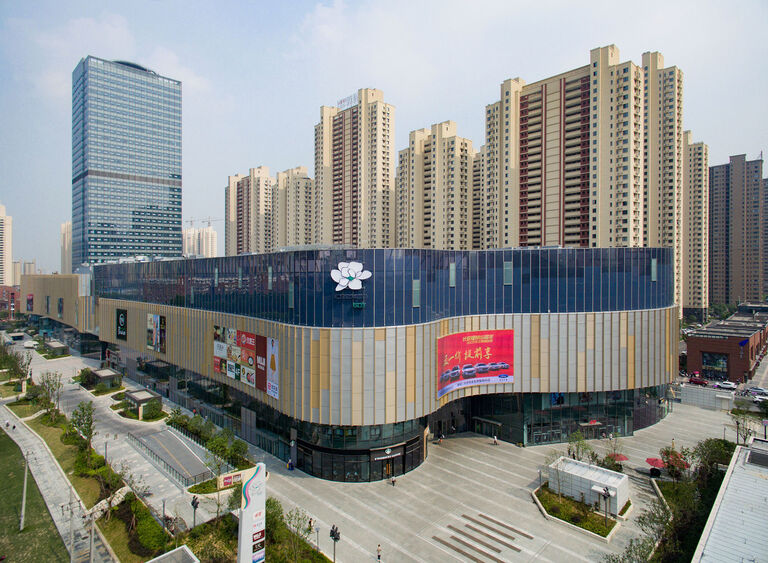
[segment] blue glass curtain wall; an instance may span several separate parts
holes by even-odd
[[[489,251],[446,251],[399,249],[318,250],[200,259],[101,265],[94,268],[95,291],[98,297],[139,301],[243,315],[296,325],[335,327],[366,327],[417,324],[455,316],[509,313],[553,313],[666,308],[674,303],[672,249],[651,248],[559,249],[527,248]],[[341,262],[357,261],[373,273],[358,292],[346,289],[337,293],[330,272]],[[413,280],[420,280],[420,306],[413,307]],[[505,262],[511,264],[511,283],[504,283]],[[451,264],[455,264],[455,287],[450,282]],[[657,281],[652,281],[652,263],[656,264]],[[293,300],[287,295],[292,288]]]

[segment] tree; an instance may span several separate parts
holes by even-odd
[[[158,417],[162,411],[162,403],[158,398],[153,398],[144,405],[143,410],[143,418],[151,420]]]
[[[736,426],[737,436],[737,446],[740,438],[745,445],[752,435],[756,433],[754,428],[755,422],[755,418],[749,415],[740,413],[738,414],[730,413],[730,417]]]
[[[89,465],[91,459],[90,452],[93,438],[95,434],[95,425],[93,401],[84,401],[79,403],[72,413],[71,418],[71,422],[74,428],[85,441],[85,450],[87,453],[86,459]]]
[[[233,460],[237,460],[245,458],[248,452],[248,448],[247,444],[243,441],[238,439],[234,439],[230,446],[228,455],[229,459]]]
[[[195,414],[190,420],[188,426],[189,430],[193,433],[199,436],[202,436],[202,430],[204,423],[203,418],[199,414]]]
[[[768,401],[761,401],[758,405],[761,414],[764,418],[768,418]]]
[[[686,474],[686,470],[690,467],[691,452],[688,448],[683,448],[679,451],[670,446],[660,449],[660,456],[670,476],[676,481],[680,480]]]
[[[79,372],[80,384],[84,387],[90,388],[96,385],[98,379],[94,372],[90,368],[86,367]]]
[[[281,503],[273,497],[268,497],[265,502],[265,529],[266,539],[268,543],[277,543],[285,526],[283,518],[283,509]]]
[[[53,372],[46,372],[41,375],[40,384],[47,401],[46,412],[50,420],[53,421],[58,408],[61,391],[63,386],[61,380],[61,374]]]
[[[710,438],[699,442],[693,450],[692,458],[697,462],[696,469],[697,481],[704,485],[718,470],[718,464],[727,465],[730,461],[732,455],[736,445],[732,442],[718,438]]]
[[[564,454],[557,450],[553,450],[545,457],[545,463],[547,467],[547,471],[549,478],[549,488],[552,489],[553,485],[552,481],[554,480],[555,482],[556,491],[560,500],[562,500],[561,486],[562,486],[561,472],[557,469],[553,470],[549,467],[554,463],[564,456]]]
[[[225,460],[228,450],[229,445],[225,438],[219,435],[212,438],[206,443],[206,450],[205,461],[217,482],[217,495],[216,499],[217,509],[217,520],[219,516],[222,506],[221,493],[218,487],[218,479],[223,473],[227,465]]]
[[[292,529],[294,533],[288,535],[289,544],[294,557],[294,562],[298,563],[301,550],[303,543],[308,541],[311,530],[309,527],[309,517],[305,511],[298,507],[293,507],[285,516],[285,521],[288,527]]]
[[[237,510],[241,507],[242,487],[242,483],[240,483],[233,488],[230,496],[228,500],[227,506],[228,510],[232,511]]]
[[[592,451],[592,446],[588,444],[581,432],[577,430],[568,436],[569,449],[576,460],[580,461]]]

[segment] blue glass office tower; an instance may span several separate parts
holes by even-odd
[[[85,262],[99,263],[129,256],[172,257],[181,255],[182,168],[181,135],[181,82],[162,76],[137,64],[121,61],[109,61],[89,56],[81,60],[73,72],[72,129],[72,262],[75,267]]]

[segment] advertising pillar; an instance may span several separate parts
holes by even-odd
[[[241,510],[239,526],[238,549],[238,563],[259,563],[265,561],[265,513],[266,491],[266,469],[264,463],[258,463],[255,467],[242,473],[243,486],[241,496]]]

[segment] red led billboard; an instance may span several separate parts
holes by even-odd
[[[468,386],[513,383],[514,330],[492,330],[486,331],[467,332],[452,334],[438,339],[437,346],[438,375],[437,395],[438,399],[447,393]]]

